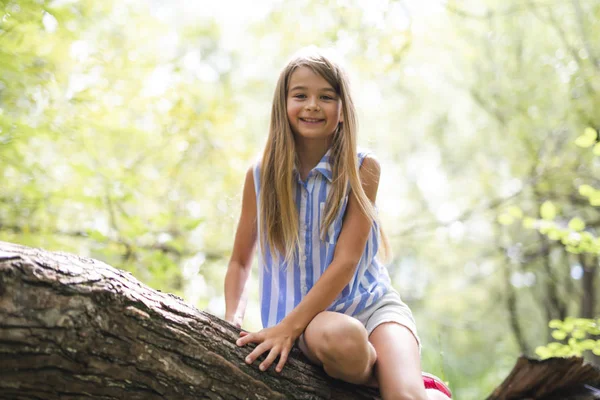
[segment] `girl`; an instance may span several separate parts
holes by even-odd
[[[258,241],[261,313],[264,329],[255,333],[241,332],[237,345],[256,343],[257,347],[245,358],[249,365],[264,353],[269,352],[258,368],[264,372],[279,358],[275,368],[280,373],[295,342],[310,361],[322,366],[328,375],[351,383],[378,386],[384,399],[450,399],[450,392],[440,380],[420,372],[420,344],[412,314],[391,285],[386,268],[375,258],[381,241],[385,250],[388,243],[380,230],[374,205],[380,176],[380,167],[375,158],[356,149],[356,117],[346,75],[338,65],[315,48],[308,48],[295,55],[281,73],[275,90],[269,134],[261,163],[250,168],[246,175],[241,213],[231,258],[225,280],[226,320],[241,326],[246,304],[244,289],[252,262],[252,254]]]

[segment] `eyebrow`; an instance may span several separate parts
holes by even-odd
[[[295,86],[290,89],[290,92],[296,90],[307,90],[307,87],[303,86]],[[332,88],[322,88],[318,90],[321,91],[323,91],[335,93],[337,92]]]

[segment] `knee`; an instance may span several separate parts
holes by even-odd
[[[353,318],[350,318],[347,323],[343,324],[333,325],[331,326],[323,332],[323,341],[326,347],[331,353],[340,355],[359,354],[363,352],[368,340],[366,329],[360,322]]]
[[[315,354],[324,362],[325,360],[336,361],[353,355],[355,356],[364,353],[368,343],[368,336],[365,328],[358,320],[344,315],[345,318],[330,318],[321,325],[318,333],[320,345],[317,346]],[[324,314],[323,319],[328,318]]]

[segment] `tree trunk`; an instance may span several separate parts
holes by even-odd
[[[595,255],[580,254],[579,260],[584,272],[582,279],[582,284],[583,292],[581,300],[581,308],[580,315],[582,318],[593,319],[597,316],[595,311],[596,307],[596,277],[598,270],[599,257]],[[594,364],[600,366],[600,356],[594,354],[589,350],[585,356]],[[590,337],[591,339],[600,340],[600,335]]]
[[[299,350],[294,349],[281,374],[259,371],[257,361],[250,367],[243,362],[250,349],[234,345],[240,331],[226,322],[186,304],[176,296],[158,292],[142,284],[126,272],[118,270],[101,262],[64,253],[56,253],[0,242],[0,399],[70,399],[91,397],[102,399],[371,399],[379,398],[376,390],[344,383],[327,377],[321,369],[308,363]]]
[[[188,305],[176,296],[155,291],[139,282],[129,274],[98,261],[64,253],[56,253],[0,242],[0,399],[139,399],[379,399],[378,390],[349,384],[327,377],[321,369],[310,364],[295,347],[282,373],[260,372],[256,364],[249,366],[242,361],[249,349],[235,346],[239,330],[222,320]],[[582,397],[569,394],[587,390],[583,385],[600,386],[600,371],[577,358],[547,360],[541,363],[521,357],[512,373],[491,396],[489,400],[530,399],[550,399],[549,394],[560,393],[560,399],[595,399],[589,393]]]
[[[486,400],[595,400],[600,399],[600,370],[592,365],[584,363],[583,359],[579,357],[561,358],[551,358],[544,360],[534,360],[524,357],[520,357],[512,371],[502,384]]]

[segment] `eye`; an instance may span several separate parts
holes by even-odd
[[[306,98],[306,95],[302,94],[296,94],[292,96],[295,98],[302,99]]]
[[[334,100],[336,99],[332,97],[327,95],[324,95],[320,97],[324,100]]]

